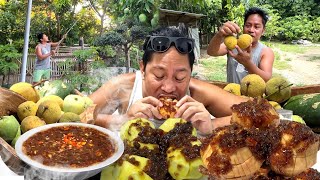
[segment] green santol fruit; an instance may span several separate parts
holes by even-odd
[[[17,132],[20,128],[19,129],[20,125],[17,119],[12,115],[10,116],[4,116],[0,117],[0,137],[4,139],[6,141],[12,141],[16,136]]]
[[[81,122],[80,114],[79,116],[78,114],[71,112],[66,112],[62,114],[59,120],[59,123],[68,122]]]
[[[241,96],[240,85],[241,84],[234,83],[230,83],[226,85],[223,89],[231,93],[236,95]]]
[[[16,142],[21,135],[21,129],[19,125],[19,127],[15,137],[11,142],[11,146],[14,147],[15,147]]]
[[[237,38],[231,35],[230,36],[226,36],[224,39],[224,44],[226,45],[227,49],[232,50],[234,49],[237,44]]]
[[[280,103],[282,103],[289,99],[291,96],[291,89],[289,81],[285,78],[281,76],[274,76],[276,77],[272,77],[271,79],[267,81],[266,86],[266,95],[268,100],[274,101]]]
[[[78,114],[80,114],[86,110],[87,106],[86,100],[82,97],[83,96],[73,94],[69,94],[64,98],[63,107],[63,111],[66,112],[72,112]]]
[[[240,91],[241,89],[241,94],[246,96],[253,97],[262,97],[265,91],[266,85],[265,81],[258,75],[256,74],[248,74],[248,75],[244,77],[241,81],[240,87],[241,85]]]

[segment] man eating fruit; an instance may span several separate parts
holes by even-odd
[[[167,27],[163,28],[159,28],[152,32],[150,36],[147,36],[143,47],[144,53],[142,60],[140,62],[140,71],[120,75],[113,78],[89,96],[97,105],[95,109],[95,124],[111,129],[119,129],[123,123],[131,119],[140,118],[152,119],[160,120],[172,117],[171,112],[163,116],[160,109],[165,110],[166,103],[161,101],[161,98],[168,97],[172,100],[171,104],[175,104],[176,108],[168,108],[176,112],[173,113],[175,118],[182,118],[192,123],[195,128],[202,134],[210,134],[214,128],[226,125],[230,123],[231,111],[230,107],[234,104],[236,104],[247,100],[229,93],[218,87],[207,82],[195,79],[191,77],[193,65],[195,60],[194,51],[194,40],[185,36],[181,27]]]

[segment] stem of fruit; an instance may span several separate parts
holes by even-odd
[[[266,99],[272,95],[278,92],[279,91],[283,90],[284,89],[292,86],[294,84],[290,84],[284,87],[280,88],[279,89],[279,90],[272,93],[267,96],[263,97]]]
[[[36,83],[32,85],[32,89],[33,88],[37,86],[40,85],[46,81],[48,80],[41,80],[41,81]]]

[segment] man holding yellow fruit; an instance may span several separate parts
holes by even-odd
[[[243,34],[238,37],[233,36],[241,32],[240,27],[236,23],[229,21],[222,25],[219,30],[211,40],[207,50],[207,53],[212,56],[222,56],[227,54],[227,82],[240,84],[243,77],[249,74],[256,74],[262,77],[266,82],[270,79],[272,75],[272,68],[274,60],[274,54],[271,48],[266,46],[259,41],[261,37],[265,31],[265,27],[268,20],[267,14],[263,10],[259,8],[254,7],[249,9],[245,12],[244,19]]]

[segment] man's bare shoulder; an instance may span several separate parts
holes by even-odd
[[[126,74],[122,74],[114,77],[109,80],[115,82],[116,82],[120,84],[126,83],[127,84],[131,84],[131,83],[133,84],[135,80],[136,76],[136,74],[134,73],[124,73]]]
[[[121,98],[124,96],[129,96],[125,94],[130,94],[130,93],[133,87],[135,79],[135,73],[127,73],[129,74],[124,74],[116,76],[113,77],[101,86],[100,88],[90,95],[90,98],[95,99],[101,99],[101,97],[105,97],[105,99],[109,99],[108,100],[116,98]]]
[[[189,86],[191,93],[193,92],[194,93],[200,93],[200,94],[202,93],[209,92],[213,90],[218,90],[222,89],[212,83],[208,82],[210,81],[195,79],[197,78],[191,78]]]

